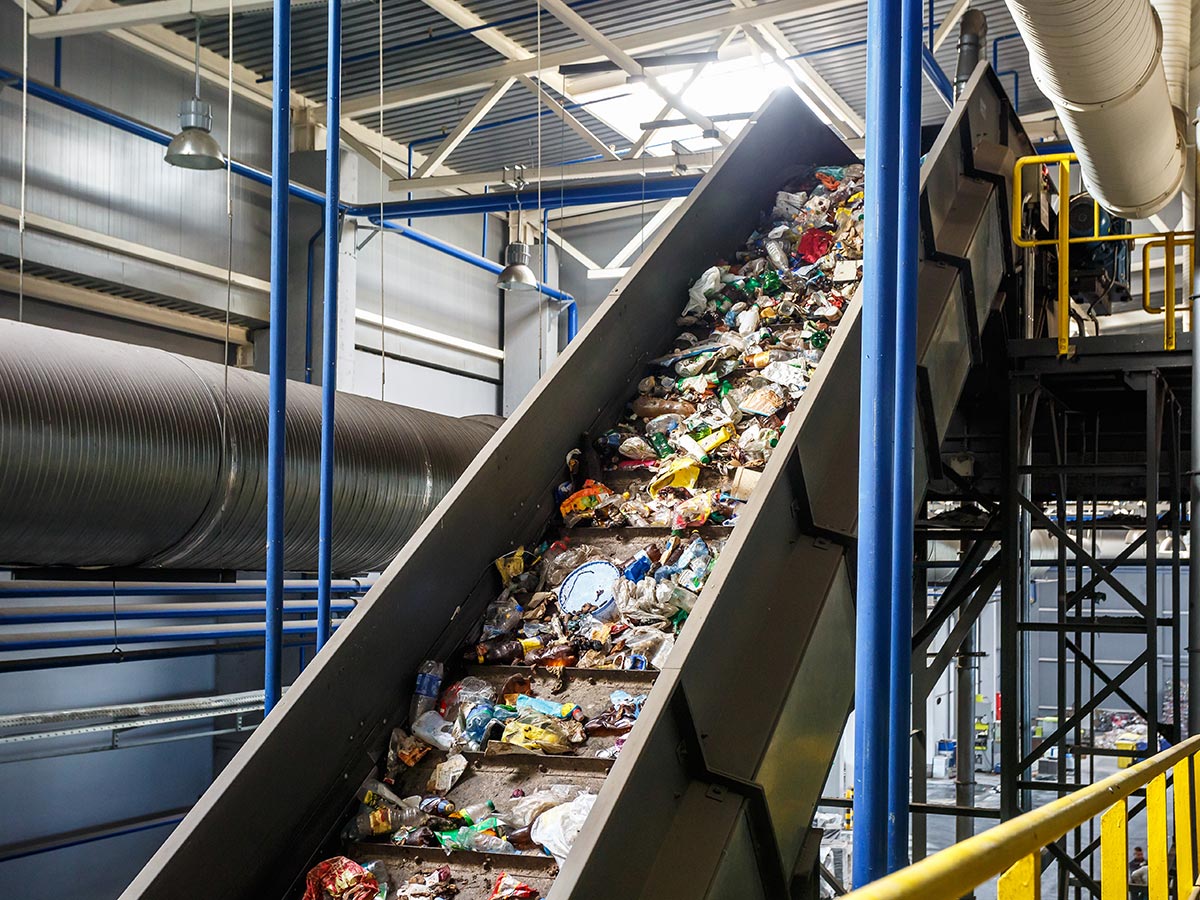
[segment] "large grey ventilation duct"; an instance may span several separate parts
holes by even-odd
[[[3,320],[0,324],[0,563],[81,566],[152,566],[210,569],[260,569],[264,568],[268,392],[266,376],[229,368],[227,392],[224,367],[160,351]],[[342,574],[381,569],[393,557],[493,433],[494,423],[485,419],[458,419],[341,393],[337,402],[333,569]],[[292,382],[288,384],[285,566],[290,571],[316,571],[320,387]]]
[[[961,96],[974,71],[983,55],[987,33],[987,17],[980,9],[969,9],[964,13],[960,23],[954,91],[955,100]]]
[[[1149,0],[1005,0],[1029,52],[1032,72],[1040,89],[1051,100],[1078,157],[1088,189],[1105,208],[1126,218],[1144,218],[1163,208],[1181,188],[1185,167],[1184,139],[1172,110],[1162,55],[1162,31]]]

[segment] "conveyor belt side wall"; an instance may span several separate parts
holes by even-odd
[[[860,340],[859,304],[842,322],[804,402],[795,410],[783,440],[722,554],[669,662],[670,680],[660,680],[554,887],[551,900],[612,896],[649,898],[778,896],[793,874],[853,699],[853,550],[858,469],[845,450],[857,447]],[[922,167],[923,221],[918,357],[929,392],[917,434],[915,492],[923,497],[930,473],[925,444],[940,444],[961,393],[987,316],[1003,299],[1001,291],[1011,265],[1007,240],[1007,173],[1015,156],[1030,152],[1029,143],[987,64],[979,66]],[[774,884],[762,875],[774,866],[779,876]]]
[[[720,159],[559,361],[499,431],[329,643],[122,897],[175,900],[284,896],[296,888],[319,845],[337,827],[358,783],[374,765],[399,708],[406,707],[414,672],[422,657],[449,654],[466,636],[492,592],[491,563],[496,554],[536,538],[552,513],[551,498],[566,453],[583,433],[619,415],[647,361],[665,349],[691,279],[748,233],[780,187],[805,165],[851,162],[854,156],[793,93],[776,93]],[[786,873],[794,865],[851,701],[853,638],[851,578],[859,354],[856,304],[842,325],[710,580],[552,891],[551,897],[780,897],[760,876],[766,846]],[[943,323],[965,270],[958,266],[937,297],[922,297],[922,351],[934,398],[961,392],[970,335]],[[993,115],[1009,115],[999,87],[982,65],[968,91],[988,94]],[[949,194],[966,175],[946,175]],[[925,166],[942,173],[936,151]]]

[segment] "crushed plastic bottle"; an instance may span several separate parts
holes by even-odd
[[[442,680],[444,676],[444,666],[440,661],[432,660],[426,660],[421,664],[417,674],[410,710],[409,722],[415,722],[427,712],[434,709],[441,690]]]

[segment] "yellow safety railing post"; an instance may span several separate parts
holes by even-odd
[[[1176,299],[1176,273],[1175,236],[1173,232],[1168,232],[1165,236],[1164,253],[1165,273],[1164,292],[1164,349],[1170,351],[1175,349],[1176,335],[1175,303]]]
[[[997,885],[997,900],[1040,900],[1040,853],[1034,853],[1022,858],[999,877]]]
[[[1177,884],[1190,890],[1195,884],[1193,853],[1193,840],[1191,759],[1184,759],[1173,767],[1174,832],[1176,852],[1176,862]],[[1186,897],[1184,891],[1177,891],[1177,896]]]
[[[1066,160],[1059,161],[1058,176],[1059,208],[1058,213],[1058,262],[1057,351],[1059,356],[1066,356],[1069,351],[1069,323],[1070,319],[1069,296],[1069,258],[1070,242],[1069,219],[1070,193],[1070,163]]]
[[[1101,900],[1128,900],[1127,874],[1128,847],[1127,838],[1127,806],[1124,798],[1101,815]]]
[[[1147,839],[1147,857],[1149,865],[1148,893],[1150,900],[1169,900],[1168,887],[1168,859],[1166,784],[1165,772],[1154,777],[1147,786],[1146,795]]]

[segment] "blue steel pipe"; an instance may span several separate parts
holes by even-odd
[[[273,76],[271,210],[268,450],[266,533],[266,574],[267,582],[265,627],[264,680],[265,713],[269,714],[281,696],[284,558],[285,431],[287,363],[288,189],[290,162],[290,0],[275,0],[273,12]]]
[[[917,359],[916,347],[922,92],[921,68],[922,44],[921,0],[903,0],[903,18],[900,79],[901,83],[896,302],[894,490],[891,530],[892,551],[891,634],[889,697],[888,873],[908,866],[909,837],[913,550],[914,428]]]
[[[383,221],[382,228],[402,235],[415,242],[439,251],[498,276],[505,267],[490,260],[444,242],[424,233],[392,221]],[[563,291],[540,284],[537,289],[544,295],[563,302],[574,302],[573,296]],[[368,219],[374,224],[379,225],[378,216]]]
[[[324,221],[325,239],[323,313],[321,445],[319,478],[318,599],[316,645],[318,652],[331,635],[331,607],[335,405],[337,384],[338,274],[338,219],[340,208],[340,142],[341,58],[341,0],[329,0],[327,14],[327,135]]]
[[[887,866],[888,721],[890,640],[891,536],[892,523],[896,324],[895,309],[899,142],[901,0],[871,0],[868,5],[867,106],[864,280],[862,294],[862,359],[861,363],[855,685],[855,759],[853,813],[853,885],[860,888],[885,875]]]
[[[241,601],[227,604],[193,603],[166,603],[119,606],[115,610],[108,604],[86,607],[33,607],[7,608],[0,612],[0,625],[54,624],[137,619],[159,619],[264,616],[265,606],[262,602]],[[316,601],[289,601],[284,604],[284,615],[308,615],[317,612]],[[356,607],[354,600],[339,600],[331,605],[335,612],[349,613]]]
[[[0,652],[11,652],[89,646],[103,646],[182,641],[216,640],[265,636],[269,645],[271,628],[263,622],[211,626],[200,625],[145,628],[117,634],[115,638],[112,629],[100,629],[87,633],[74,632],[15,634],[0,635]],[[280,621],[281,632],[286,635],[311,634],[316,631],[316,621],[310,620]],[[336,628],[344,620],[338,619],[333,623]]]
[[[26,582],[6,582],[0,589],[0,602],[16,599],[71,598],[107,598],[199,596],[265,596],[267,587],[264,582],[210,583],[189,583],[123,584],[119,583],[74,585],[58,583],[50,585],[26,586]],[[375,583],[369,580],[343,579],[332,583],[331,590],[337,594],[352,594],[366,592]],[[306,580],[284,582],[282,589],[283,594],[310,594],[317,590],[317,582]]]
[[[937,62],[931,50],[922,43],[920,50],[922,67],[926,76],[942,100],[946,103],[947,107],[954,107],[954,95],[953,84]]]
[[[26,84],[29,95],[94,120],[166,147],[174,139],[172,135],[116,112],[48,86],[29,80]],[[232,159],[229,166],[233,173],[264,185],[272,185],[271,174]],[[288,190],[292,195],[320,206],[324,203],[324,197],[318,192],[299,184],[289,183]],[[0,67],[0,82],[12,85],[18,91],[24,82],[19,74]]]
[[[543,193],[540,204],[548,209],[602,203],[636,202],[687,196],[700,180],[700,176],[681,176],[652,179],[640,179],[623,183],[570,186]],[[392,219],[524,210],[539,208],[538,190],[534,188],[520,191],[482,195],[424,199],[411,201],[395,201],[382,204],[383,219]],[[380,204],[346,206],[347,215],[379,218]]]

